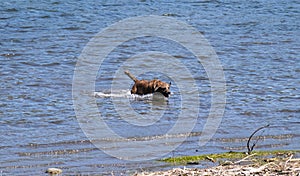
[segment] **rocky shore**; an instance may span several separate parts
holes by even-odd
[[[198,176],[210,175],[215,176],[249,176],[255,175],[260,176],[258,175],[270,176],[279,175],[296,176],[300,176],[300,158],[293,158],[293,154],[288,157],[284,158],[260,158],[260,159],[248,157],[242,159],[234,162],[230,161],[226,162],[221,165],[209,168],[199,169],[201,168],[175,168],[171,170],[166,171],[150,172],[144,172],[135,174],[135,176],[191,176],[189,175]]]

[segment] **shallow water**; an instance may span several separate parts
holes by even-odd
[[[55,0],[47,1],[11,1],[3,0],[0,6],[0,47],[0,74],[1,78],[0,105],[0,175],[41,175],[49,167],[61,167],[66,175],[85,174],[129,174],[137,171],[165,169],[173,166],[155,160],[134,162],[115,158],[105,153],[96,147],[97,141],[89,141],[78,122],[74,110],[72,94],[72,84],[76,62],[85,46],[98,32],[122,19],[144,15],[168,16],[186,22],[199,30],[210,43],[216,52],[224,70],[226,82],[226,109],[221,123],[212,139],[203,146],[197,145],[208,115],[211,101],[211,86],[204,68],[199,63],[195,63],[192,56],[173,42],[155,38],[146,37],[126,42],[111,53],[101,67],[97,75],[95,87],[96,103],[103,118],[110,128],[125,138],[141,141],[151,139],[160,141],[165,133],[175,125],[182,110],[182,95],[193,95],[193,91],[179,89],[179,82],[188,82],[192,84],[194,80],[182,79],[177,82],[166,74],[130,68],[132,72],[145,72],[139,78],[150,79],[157,77],[165,81],[172,81],[172,95],[168,100],[156,99],[152,96],[136,97],[129,96],[129,89],[133,82],[125,76],[121,78],[114,78],[115,70],[120,68],[124,61],[123,56],[130,57],[139,52],[150,51],[172,53],[176,58],[181,59],[186,56],[191,57],[183,62],[193,74],[200,100],[198,117],[184,117],[183,121],[187,122],[192,119],[197,119],[196,124],[189,136],[183,143],[179,142],[187,135],[183,133],[169,135],[168,146],[178,146],[172,152],[167,151],[162,157],[224,152],[229,150],[246,151],[246,143],[249,136],[254,130],[267,124],[272,125],[258,134],[254,141],[258,141],[255,149],[265,150],[282,149],[299,149],[300,135],[299,123],[300,105],[300,57],[299,53],[300,5],[297,0],[279,1],[259,1],[253,2],[229,1],[163,2],[141,1],[126,3],[115,1],[111,2],[91,1],[80,2]],[[146,127],[134,126],[127,122],[136,122],[135,118],[124,119],[114,110],[115,106],[112,102],[131,106],[137,114],[149,115],[151,119],[145,118],[138,122],[149,123]],[[122,147],[127,145],[126,141],[114,141],[107,139],[107,144],[115,144],[109,151],[118,153]],[[111,90],[111,84],[114,79],[118,80],[124,87]],[[141,151],[134,146],[128,146],[128,152]],[[145,157],[154,157],[159,150]],[[131,111],[125,111],[121,113],[129,113],[127,117],[131,117]],[[150,59],[145,65],[155,62]],[[152,113],[164,114],[158,116]]]

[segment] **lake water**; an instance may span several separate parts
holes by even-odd
[[[125,42],[109,54],[97,73],[95,85],[95,102],[103,120],[112,130],[125,139],[136,141],[159,140],[176,124],[183,109],[184,95],[190,95],[188,101],[193,102],[193,91],[188,91],[192,85],[180,90],[180,82],[195,83],[199,96],[198,117],[187,115],[183,117],[184,121],[196,120],[195,125],[188,137],[182,143],[183,133],[169,136],[167,145],[176,147],[160,156],[156,156],[162,149],[157,146],[157,151],[147,151],[146,157],[165,157],[234,151],[246,151],[246,142],[251,133],[260,127],[269,124],[271,126],[259,132],[253,142],[257,142],[255,150],[300,149],[300,2],[296,0],[246,1],[182,1],[170,2],[136,1],[125,3],[121,1],[111,1],[105,2],[88,0],[83,2],[55,0],[45,1],[17,1],[3,0],[0,6],[0,74],[1,78],[0,105],[0,175],[43,175],[45,170],[50,167],[62,168],[65,175],[121,175],[129,175],[136,172],[166,169],[174,166],[156,160],[130,161],[112,156],[106,153],[117,153],[125,146],[129,153],[135,151],[139,152],[144,150],[127,145],[126,140],[115,141],[109,136],[101,142],[113,146],[107,147],[105,152],[97,147],[97,141],[91,141],[81,127],[88,122],[77,118],[72,94],[74,74],[81,54],[88,42],[99,32],[122,20],[132,17],[154,15],[176,19],[194,27],[208,40],[216,53],[224,71],[226,83],[226,101],[224,114],[215,134],[205,145],[199,146],[199,139],[208,117],[212,99],[211,84],[205,70],[199,62],[195,62],[195,58],[176,43],[165,39],[152,37],[143,37]],[[143,67],[126,66],[134,73],[144,72],[136,77],[146,79],[158,78],[164,81],[172,82],[171,90],[173,95],[167,100],[150,95],[145,97],[131,96],[128,90],[133,83],[128,77],[114,77],[115,73],[127,59],[146,51],[154,52],[147,55],[150,59],[142,63]],[[143,69],[156,62],[156,67],[167,67],[156,57],[165,56],[156,52],[172,53],[175,58],[182,59],[187,56],[183,63],[191,72],[193,79],[175,78],[183,73],[171,69],[170,74],[153,72]],[[130,105],[138,115],[149,115],[141,121],[148,126],[134,125],[128,123],[136,120],[130,111],[121,111],[133,119],[124,120],[116,110],[116,105]],[[114,80],[120,82],[123,87],[110,88]],[[194,106],[186,105],[187,109]]]

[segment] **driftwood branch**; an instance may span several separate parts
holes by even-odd
[[[269,124],[267,125],[266,125],[262,127],[259,128],[252,133],[249,138],[247,142],[247,146],[248,152],[246,153],[250,154],[251,154],[251,153],[253,150],[256,144],[255,142],[250,148],[250,142],[253,136],[259,131],[270,126]]]
[[[247,161],[247,159],[257,154],[254,154],[256,153],[249,155],[245,157],[240,160],[233,163],[234,164],[238,164],[242,162]]]
[[[287,160],[284,165],[284,168],[283,169],[285,170],[288,162],[292,159],[293,155],[292,153],[291,155]]]

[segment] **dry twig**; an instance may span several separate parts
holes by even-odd
[[[287,160],[284,165],[283,171],[284,170],[285,170],[288,162],[292,159],[293,155],[292,153],[291,155]]]
[[[256,133],[264,128],[266,128],[270,126],[269,124],[267,125],[266,125],[262,127],[259,128],[252,133],[249,138],[247,142],[248,155],[249,154],[253,151],[253,150],[256,144],[255,142],[250,148],[250,143],[251,139]]]
[[[244,161],[248,161],[245,159],[247,159],[257,154],[254,154],[256,153],[249,155],[245,157],[240,160],[233,163],[234,164],[238,164]]]

